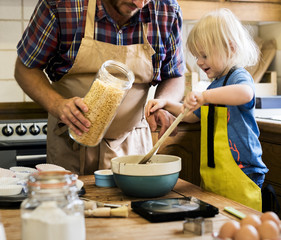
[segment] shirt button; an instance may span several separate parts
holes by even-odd
[[[119,30],[119,34],[122,34],[122,30]]]
[[[148,48],[145,44],[143,47],[144,50],[147,50]]]

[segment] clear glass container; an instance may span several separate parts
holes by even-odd
[[[0,217],[0,240],[6,240],[6,236],[4,226],[2,222],[1,221],[1,215]]]
[[[38,172],[30,175],[27,182],[28,192],[28,198],[23,201],[21,205],[22,235],[22,240],[78,240],[85,240],[86,238],[85,228],[84,207],[83,201],[79,199],[76,184],[77,177],[72,173],[64,171],[46,171],[44,172]]]
[[[84,133],[80,136],[76,135],[73,131],[69,129],[70,137],[80,144],[87,146],[95,146],[99,144],[106,132],[109,126],[116,114],[118,108],[125,96],[127,92],[131,87],[135,79],[133,72],[124,64],[113,60],[109,60],[104,63],[99,70],[92,84],[90,89],[84,98],[84,103],[88,106],[89,110],[84,116],[91,122],[91,126],[88,132]]]

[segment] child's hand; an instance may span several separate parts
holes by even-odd
[[[146,118],[150,116],[150,114],[158,110],[159,109],[164,108],[166,104],[166,100],[162,99],[153,99],[148,101],[146,106],[145,107],[145,116]]]
[[[188,93],[184,100],[184,108],[189,108],[191,110],[195,110],[197,109],[205,103],[205,101],[204,96],[202,92],[192,92]]]

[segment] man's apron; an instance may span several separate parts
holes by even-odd
[[[67,126],[61,123],[60,120],[49,114],[48,121],[47,154],[47,162],[59,165],[69,170],[78,174],[93,174],[94,170],[110,168],[111,164],[110,160],[117,156],[137,154],[146,154],[152,147],[152,140],[149,127],[144,117],[144,106],[146,102],[150,82],[152,81],[153,73],[152,56],[155,52],[147,40],[147,24],[142,25],[144,34],[143,37],[145,43],[125,46],[115,45],[94,40],[94,33],[96,4],[96,0],[89,0],[87,14],[85,30],[85,37],[83,38],[76,58],[74,64],[70,70],[60,81],[52,83],[54,89],[67,99],[75,96],[84,97],[89,90],[96,74],[104,62],[108,60],[114,60],[119,61],[127,65],[135,73],[135,81],[132,87],[127,94],[119,108],[115,117],[104,138],[98,146],[89,148],[80,146],[69,137]]]
[[[201,106],[201,161],[200,165],[201,183],[201,187],[205,189],[233,200],[260,211],[262,210],[261,191],[259,187],[242,171],[236,163],[232,155],[228,142],[227,119],[227,108],[223,106],[215,106],[211,104],[208,106]],[[233,70],[231,70],[226,77],[223,85],[224,87]]]

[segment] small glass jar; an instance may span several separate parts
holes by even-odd
[[[87,146],[95,146],[99,144],[106,132],[109,126],[116,114],[118,108],[125,96],[127,92],[131,87],[135,79],[133,72],[125,65],[123,63],[111,60],[104,63],[99,70],[92,84],[90,89],[84,98],[84,103],[87,105],[89,109],[87,113],[85,113],[85,117],[91,122],[91,126],[88,132],[84,133],[80,136],[76,135],[73,131],[69,129],[70,137],[80,144]]]
[[[0,239],[2,240],[6,240],[6,236],[4,226],[2,222],[1,221],[1,215],[0,218]]]
[[[38,172],[30,175],[27,182],[28,192],[28,198],[23,201],[21,205],[22,235],[22,240],[78,240],[85,240],[86,238],[85,228],[84,207],[83,201],[79,199],[76,184],[77,177],[72,173],[64,171],[46,171],[44,172]]]

